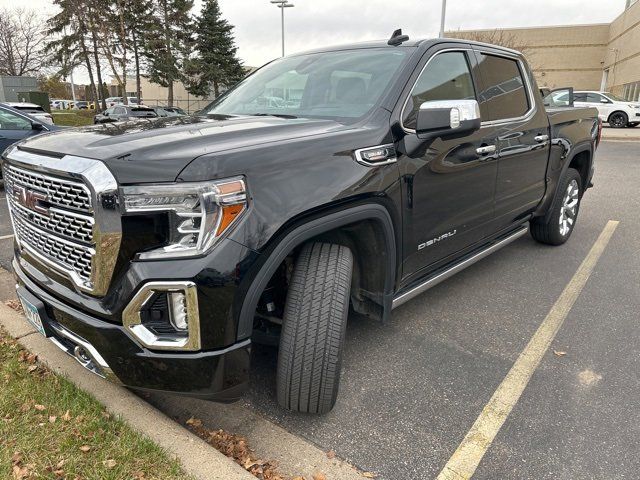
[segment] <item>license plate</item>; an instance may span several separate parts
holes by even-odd
[[[24,314],[27,319],[42,335],[46,336],[43,324],[37,307],[32,304],[27,300],[20,295],[18,295],[20,301],[23,307]]]

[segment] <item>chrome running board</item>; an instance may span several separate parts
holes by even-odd
[[[479,261],[523,236],[528,232],[528,225],[524,224],[521,228],[500,241],[492,244],[483,250],[452,266],[403,293],[401,293],[393,299],[392,308],[396,308],[459,272]]]

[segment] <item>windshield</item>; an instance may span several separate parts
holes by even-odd
[[[381,48],[319,53],[284,58],[273,62],[242,81],[234,88],[205,108],[199,115],[278,115],[289,117],[325,118],[346,121],[362,117],[377,104],[407,56],[407,52],[402,49],[391,49]]]
[[[153,117],[157,116],[156,112],[154,110],[150,109],[135,108],[131,108],[129,114],[129,116],[140,117]]]
[[[607,92],[603,93],[610,99],[616,101],[624,102],[628,100],[625,100],[625,99],[611,93]]]

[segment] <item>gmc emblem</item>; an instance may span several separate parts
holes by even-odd
[[[30,190],[21,186],[13,186],[14,198],[19,204],[28,209],[43,215],[49,215],[49,210],[41,203],[47,201],[47,195],[41,192]]]

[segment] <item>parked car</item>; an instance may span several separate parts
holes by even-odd
[[[38,119],[45,123],[49,124],[53,124],[55,123],[52,115],[45,110],[42,106],[36,104],[23,102],[7,102],[3,104],[9,106],[16,110],[20,111]]]
[[[105,99],[105,100],[107,107],[110,107],[123,104],[123,97],[109,97]],[[139,102],[137,97],[127,97],[128,101],[128,104],[133,105],[141,104],[142,106],[143,102],[141,101]]]
[[[640,102],[636,102],[628,101],[609,92],[589,91],[574,91],[574,105],[577,107],[592,107],[597,109],[601,120],[609,124],[612,128],[635,127],[640,125]],[[555,100],[560,101],[565,100],[566,94],[557,94]]]
[[[202,111],[182,122],[123,123],[117,128],[86,128],[33,139],[4,153],[4,171],[16,187],[39,191],[29,173],[48,181],[48,203],[70,228],[50,229],[34,222],[9,195],[18,244],[13,265],[19,296],[31,322],[89,370],[133,388],[164,391],[223,401],[239,399],[249,379],[252,338],[271,338],[280,345],[275,387],[279,404],[291,410],[319,413],[330,411],[337,399],[347,320],[351,309],[374,320],[387,321],[394,309],[447,278],[528,233],[538,242],[557,246],[568,241],[575,226],[582,198],[591,184],[601,124],[596,109],[564,107],[546,110],[526,58],[516,51],[466,40],[438,39],[415,42],[397,32],[388,40],[321,50],[280,58],[249,76]],[[296,109],[270,100],[254,102],[275,87],[304,99]]]
[[[184,110],[178,107],[158,106],[152,106],[152,107],[159,117],[167,117],[184,116],[188,115]]]
[[[109,123],[128,120],[138,120],[142,118],[154,118],[159,116],[154,109],[144,106],[132,106],[118,105],[113,107],[108,108],[101,113],[94,116],[94,124],[105,123]]]
[[[0,103],[0,154],[11,145],[26,138],[47,132],[58,130],[59,128],[54,125],[34,116],[28,114],[23,111],[14,108],[5,103]],[[2,175],[0,173],[0,180]]]
[[[83,101],[76,101],[74,107],[75,109],[82,110],[95,109],[95,102]]]
[[[72,109],[74,105],[74,102],[70,100],[55,99],[50,101],[50,106],[52,110],[65,110]]]

